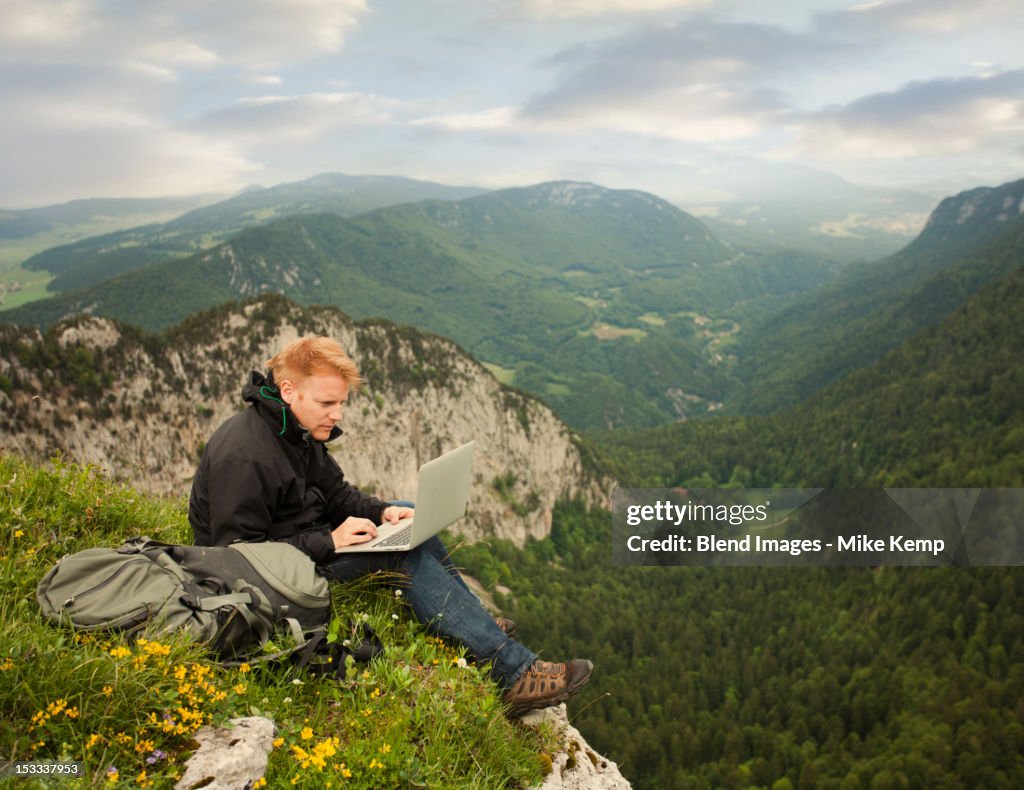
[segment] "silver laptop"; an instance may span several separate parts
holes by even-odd
[[[415,505],[415,518],[402,519],[395,524],[388,523],[379,527],[377,537],[371,541],[338,549],[335,553],[394,551],[406,551],[416,547],[465,515],[471,484],[472,458],[475,443],[471,441],[464,445],[422,465],[419,472]]]

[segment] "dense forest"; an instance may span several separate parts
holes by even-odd
[[[533,542],[524,553],[501,543],[462,549],[457,558],[491,587],[509,590],[498,601],[520,623],[527,643],[543,645],[550,657],[584,655],[596,661],[595,679],[570,712],[595,747],[617,760],[637,788],[802,788],[1017,787],[1024,783],[1024,578],[1018,568],[622,568],[611,565],[610,514],[569,503],[557,512],[550,541]],[[597,437],[597,448],[625,486],[1024,487],[1024,374],[1018,352],[1024,345],[1024,271],[1019,271],[980,292],[950,317],[869,367],[785,413],[770,417],[714,419],[647,431],[608,433]]]
[[[610,565],[608,515],[568,504],[557,516],[553,541],[532,543],[524,554],[508,544],[461,549],[456,558],[487,580],[500,582],[512,591],[498,600],[520,625],[525,643],[543,645],[546,657],[589,656],[596,664],[594,679],[569,710],[574,721],[595,748],[615,760],[637,788],[797,788],[1020,787],[1024,779],[1024,576],[1014,569],[615,568]]]

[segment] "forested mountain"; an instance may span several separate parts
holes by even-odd
[[[594,658],[596,679],[585,693],[575,721],[593,745],[606,750],[638,788],[1015,788],[1024,782],[1024,581],[1020,568],[617,568],[610,565],[610,515],[567,503],[556,515],[550,542],[528,544],[525,555],[502,543],[463,552],[459,560],[507,595],[498,598],[528,638],[556,634],[553,650]],[[770,417],[709,419],[652,430],[603,434],[597,443],[624,486],[877,487],[1024,487],[1024,267],[981,289],[944,321],[796,408]]]
[[[92,237],[44,251],[29,258],[23,265],[28,270],[47,270],[56,276],[49,286],[50,291],[65,292],[97,283],[123,272],[172,257],[181,257],[209,247],[245,228],[296,214],[327,213],[350,216],[385,206],[432,198],[455,200],[483,193],[481,189],[450,186],[392,176],[354,176],[326,173],[298,182],[281,184],[270,188],[254,187],[226,200],[190,211],[170,221]]]
[[[627,486],[699,485],[713,481],[751,487],[1024,486],[1024,363],[1020,351],[1024,346],[1024,260],[1019,260],[1014,272],[979,292],[937,326],[925,331],[872,366],[845,378],[795,408],[770,417],[733,417],[674,425],[658,431],[605,433],[597,439],[615,462],[616,477]]]
[[[210,251],[129,272],[111,280],[7,313],[8,321],[45,324],[82,309],[151,328],[163,327],[198,309],[241,296],[276,290],[303,302],[336,304],[355,317],[382,316],[452,337],[479,358],[497,366],[504,379],[539,395],[575,427],[655,424],[712,409],[724,391],[731,361],[719,348],[740,328],[736,320],[830,279],[833,271],[809,255],[738,255],[721,244],[694,218],[652,195],[570,182],[556,182],[523,189],[505,190],[457,202],[430,201],[387,208],[351,218],[323,215],[294,217],[244,231]]]
[[[818,389],[874,361],[923,328],[934,325],[972,293],[1020,265],[1024,251],[1024,179],[995,188],[975,189],[942,201],[917,239],[896,255],[879,262],[845,269],[841,276],[818,291],[807,295],[775,314],[753,321],[738,338],[733,352],[740,358],[738,384],[727,399],[732,413],[767,413],[796,403]]]

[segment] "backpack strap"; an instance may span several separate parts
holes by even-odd
[[[311,656],[316,655],[317,647],[326,639],[326,629],[322,627],[315,628],[311,631],[303,632],[301,624],[292,618],[285,618],[281,622],[286,623],[295,641],[293,645],[275,652],[261,655],[248,655],[236,658],[221,659],[220,663],[226,666],[239,666],[245,663],[249,664],[271,662],[299,653],[307,658],[300,661],[299,666],[304,666]],[[267,640],[262,640],[260,646],[265,645]]]

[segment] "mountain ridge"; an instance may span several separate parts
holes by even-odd
[[[979,288],[1024,263],[1021,238],[1024,233],[1024,214],[1007,212],[1007,201],[1018,207],[1024,199],[1024,179],[993,188],[987,187],[967,191],[939,202],[922,234],[895,255],[874,263],[847,267],[836,280],[797,300],[780,311],[756,322],[738,341],[736,351],[743,361],[743,382],[761,384],[731,401],[730,412],[770,413],[793,404],[844,375],[871,363],[919,330],[933,325]]]
[[[477,441],[474,494],[461,532],[470,536],[500,535],[520,543],[549,533],[555,502],[580,497],[593,503],[607,502],[608,480],[593,466],[579,440],[537,399],[499,385],[485,369],[449,340],[381,321],[355,323],[334,308],[302,308],[278,296],[265,296],[241,305],[236,303],[193,316],[162,335],[149,335],[106,319],[79,318],[50,329],[47,334],[0,324],[0,399],[6,448],[41,461],[58,449],[73,461],[98,464],[149,493],[183,495],[195,469],[203,443],[216,426],[242,406],[238,393],[249,369],[260,369],[279,346],[303,333],[332,335],[353,355],[369,384],[346,411],[345,437],[332,447],[348,477],[361,487],[387,497],[413,499],[419,465],[472,438]]]
[[[578,427],[636,419],[651,424],[711,408],[722,387],[716,361],[705,350],[710,337],[696,331],[697,306],[711,302],[722,305],[803,287],[829,275],[814,262],[761,261],[750,256],[736,257],[697,220],[669,203],[639,192],[557,182],[452,201],[428,201],[383,208],[350,218],[327,215],[298,215],[248,229],[208,251],[126,272],[108,281],[10,311],[7,320],[44,326],[79,311],[111,316],[153,330],[180,320],[194,310],[267,291],[277,291],[306,303],[334,303],[355,317],[385,316],[454,338],[482,360],[511,369],[523,366],[523,386],[543,397]],[[629,379],[640,383],[634,392],[617,383]],[[600,378],[600,385],[579,378],[591,374]]]
[[[151,224],[90,238],[46,250],[27,259],[22,266],[29,270],[47,270],[56,276],[50,290],[65,291],[96,283],[116,274],[173,257],[181,257],[211,246],[242,230],[280,217],[313,212],[328,212],[348,217],[384,206],[431,197],[463,198],[487,191],[470,187],[456,187],[394,176],[353,176],[337,173],[324,173],[301,181],[245,190],[229,198],[187,212],[167,222]]]

